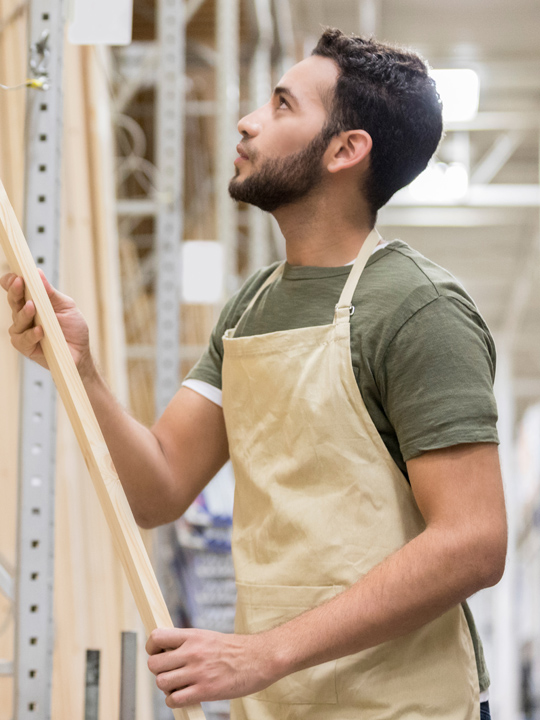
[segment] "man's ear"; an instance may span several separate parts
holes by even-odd
[[[365,130],[352,130],[343,132],[331,140],[329,151],[333,152],[327,165],[327,171],[334,173],[344,169],[351,168],[360,163],[368,156],[372,148],[372,138]]]

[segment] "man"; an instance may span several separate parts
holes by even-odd
[[[497,448],[496,411],[492,390],[495,356],[491,336],[470,298],[453,277],[399,240],[386,243],[373,230],[378,209],[424,169],[441,139],[441,104],[423,61],[411,53],[327,29],[312,55],[286,72],[268,103],[240,121],[241,141],[230,195],[273,213],[285,235],[288,261],[257,272],[225,306],[207,351],[154,427],[148,431],[122,410],[101,380],[90,354],[87,329],[73,302],[44,282],[63,327],[137,521],[149,528],[178,518],[231,455],[237,479],[232,544],[239,592],[235,635],[191,629],[156,630],[148,640],[149,664],[171,707],[232,697],[232,717],[238,720],[304,719],[344,720],[465,719],[488,717],[487,690],[489,683],[482,648],[465,598],[501,579],[506,552],[506,519]],[[44,365],[32,302],[24,303],[22,279],[9,274],[1,279],[14,313],[11,342],[22,352]]]

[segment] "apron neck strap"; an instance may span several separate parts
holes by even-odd
[[[233,330],[229,332],[229,336],[233,338],[237,328],[241,321],[248,312],[252,307],[263,290],[282,275],[284,269],[285,261],[279,264],[257,291],[240,317]]]
[[[364,242],[354,263],[335,309],[335,322],[349,322],[350,315],[354,312],[354,308],[351,304],[352,298],[362,272],[370,256],[379,242],[382,238],[377,230],[373,229]],[[282,275],[285,264],[284,260],[270,275],[257,291],[244,311],[233,329],[228,331],[229,337],[234,337],[237,328],[243,318],[252,307],[263,290]]]
[[[377,245],[382,238],[377,229],[374,228],[370,233],[365,240],[353,265],[335,309],[335,322],[349,322],[350,316],[354,313],[354,308],[351,303],[355,290],[365,266],[369,258]]]

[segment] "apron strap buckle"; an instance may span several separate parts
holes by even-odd
[[[334,315],[334,325],[340,325],[345,322],[348,325],[351,317],[354,313],[354,305],[340,305],[339,303],[335,306]]]
[[[348,307],[349,309],[349,315],[354,315],[354,305],[341,305],[340,307],[339,303],[335,306],[334,310],[337,312],[339,308],[344,308]]]

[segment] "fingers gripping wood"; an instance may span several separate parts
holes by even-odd
[[[3,185],[0,180],[0,242],[12,271],[24,278],[27,299],[32,299],[36,308],[35,324],[43,326],[44,334],[41,345],[59,393],[67,411],[113,537],[116,549],[119,554],[147,634],[157,627],[174,627],[139,531],[115,469],[93,410],[25,239]],[[200,704],[172,711],[176,720],[205,720]]]

